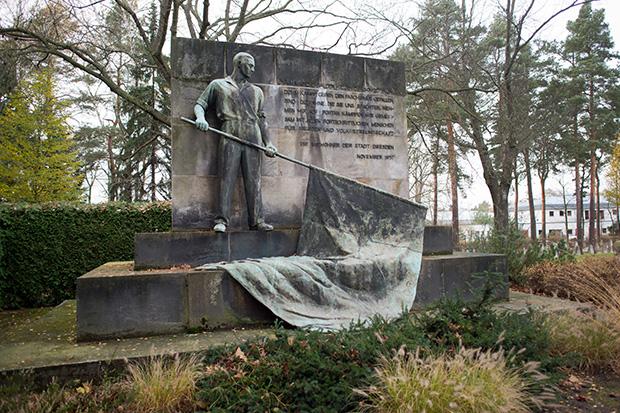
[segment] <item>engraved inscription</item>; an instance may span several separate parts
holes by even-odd
[[[284,128],[288,130],[313,131],[331,134],[347,134],[389,136],[395,136],[395,127],[394,123],[395,115],[394,99],[390,96],[359,92],[344,92],[324,89],[296,88],[281,88],[281,94],[283,101]]]

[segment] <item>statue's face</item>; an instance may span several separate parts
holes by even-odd
[[[239,64],[239,69],[242,75],[246,78],[250,78],[254,72],[255,70],[255,64],[254,59],[248,58],[243,58]]]

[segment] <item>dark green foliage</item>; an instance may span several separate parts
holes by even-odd
[[[256,412],[273,411],[276,407],[282,411],[345,411],[354,409],[356,402],[352,389],[364,386],[372,382],[373,368],[379,355],[389,356],[402,345],[412,348],[429,346],[422,332],[408,317],[391,324],[377,318],[367,329],[357,325],[346,331],[334,333],[320,333],[301,330],[295,331],[276,329],[276,339],[249,344],[237,350],[206,357],[212,371],[200,384],[199,398],[208,406],[207,411],[216,412]]]
[[[169,203],[133,204],[112,203],[95,205],[69,204],[18,205],[0,204],[0,308],[48,306],[57,304],[63,300],[74,297],[75,291],[75,278],[108,261],[132,260],[133,256],[133,240],[135,232],[167,231],[171,226],[171,210]]]
[[[445,300],[432,311],[417,316],[418,322],[429,340],[439,347],[456,349],[461,345],[470,348],[481,348],[485,349],[502,347],[509,350],[513,349],[517,351],[524,349],[515,359],[520,362],[534,360],[547,362],[546,351],[549,341],[548,334],[543,324],[544,318],[538,314],[531,312],[522,313],[500,312],[487,305],[465,305],[461,302],[452,300]]]
[[[512,362],[542,361],[544,370],[556,364],[547,354],[548,336],[542,317],[534,313],[499,313],[493,310],[488,299],[467,304],[460,301],[444,301],[428,312],[402,318],[390,323],[377,319],[368,327],[355,326],[348,330],[334,333],[276,330],[276,339],[252,343],[238,348],[221,349],[208,355],[204,361],[208,364],[206,377],[199,383],[201,405],[206,411],[215,412],[313,411],[322,412],[357,410],[358,400],[352,389],[360,389],[374,384],[373,370],[380,356],[390,357],[403,345],[412,352],[417,348],[434,353],[456,350],[460,344],[471,348],[496,349],[501,347],[519,352]]]

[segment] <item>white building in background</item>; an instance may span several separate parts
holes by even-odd
[[[546,203],[546,229],[548,238],[557,238],[564,237],[568,233],[569,238],[576,238],[576,205],[572,196],[567,198],[565,203],[563,197],[549,196]],[[461,237],[468,240],[488,234],[492,227],[493,212],[488,212],[488,223],[481,223],[476,217],[476,211],[470,210],[461,210],[459,216],[459,222]],[[601,229],[602,235],[610,234],[611,228],[618,223],[616,206],[608,202],[605,198],[601,197],[599,213],[601,217]],[[529,208],[527,198],[518,204],[518,223],[521,230],[529,234],[530,228]],[[542,204],[537,198],[534,203],[537,232],[538,236],[542,236]],[[438,210],[438,225],[451,225],[451,210]],[[584,200],[584,237],[588,238],[589,214],[589,198]],[[514,202],[509,208],[509,218],[514,221]]]
[[[571,238],[576,237],[577,233],[576,226],[577,222],[576,207],[574,196],[567,197],[565,201],[563,197],[554,196],[547,197],[546,204],[546,225],[547,237],[563,237],[567,234]],[[600,207],[598,212],[601,219],[601,231],[603,235],[610,234],[612,227],[617,223],[617,213],[616,206],[610,203],[603,197],[600,198]],[[519,203],[518,212],[518,219],[519,227],[524,231],[530,231],[530,222],[528,201],[526,199]],[[537,235],[542,236],[542,205],[540,200],[536,199],[534,203]],[[589,217],[589,198],[585,198],[583,207],[584,207],[583,215],[584,237],[588,238]],[[510,209],[510,218],[514,219],[514,205]]]

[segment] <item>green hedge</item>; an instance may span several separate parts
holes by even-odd
[[[136,204],[114,203],[93,205],[73,204],[47,204],[27,205],[0,204],[0,307],[6,309],[55,305],[64,300],[75,296],[75,279],[81,275],[106,262],[133,259],[133,235],[138,232],[169,231],[171,226],[171,208],[169,202]]]

